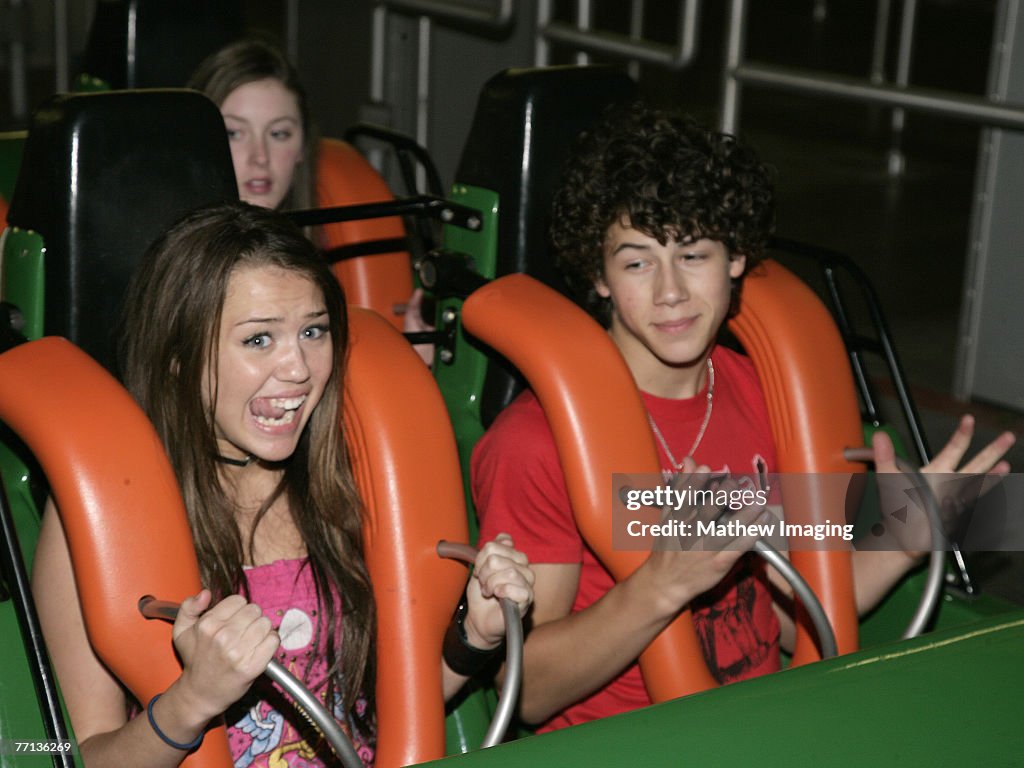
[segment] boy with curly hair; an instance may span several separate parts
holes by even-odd
[[[579,140],[554,199],[551,236],[566,281],[619,348],[641,392],[665,472],[692,471],[696,462],[716,470],[748,475],[776,471],[775,449],[762,390],[750,359],[717,344],[722,325],[735,308],[742,279],[762,259],[774,220],[774,196],[770,175],[755,153],[732,137],[708,130],[688,118],[633,104],[613,111]],[[733,546],[727,551],[652,552],[632,576],[617,584],[585,544],[576,526],[550,428],[533,393],[525,392],[501,413],[473,452],[472,484],[483,540],[508,530],[533,564],[536,577],[533,622],[526,641],[520,717],[546,731],[642,707],[650,702],[635,659],[679,612],[689,606],[711,673],[723,684],[778,670],[780,646],[792,645],[793,619],[772,600],[781,588],[770,580],[761,561]],[[865,611],[917,562],[901,552],[875,552],[870,567],[854,565],[858,607]],[[970,441],[973,423],[967,418],[931,467],[935,471],[954,471]],[[964,470],[1007,472],[1010,467],[998,460],[1013,441],[1005,434],[977,456]],[[876,443],[880,465],[892,461],[892,445],[882,436]]]

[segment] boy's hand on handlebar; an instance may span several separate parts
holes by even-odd
[[[666,507],[663,511],[661,523],[673,522],[685,527],[678,537],[658,537],[652,552],[640,569],[652,582],[651,587],[664,598],[663,611],[669,614],[682,610],[693,598],[715,586],[728,573],[743,554],[752,548],[757,537],[752,535],[711,535],[699,532],[713,523],[727,525],[731,520],[745,527],[771,521],[771,515],[760,505],[751,505],[735,510],[713,503],[695,503],[678,508]],[[689,456],[670,485],[675,491],[689,488],[728,492],[740,488],[733,478],[714,476],[706,466],[697,466]]]

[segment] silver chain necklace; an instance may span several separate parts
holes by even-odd
[[[684,455],[684,461],[687,456],[692,457],[700,444],[710,421],[713,408],[713,400],[715,381],[715,372],[712,360],[708,356],[707,361],[708,377],[707,406],[703,421],[699,429],[694,442],[688,453]],[[684,462],[677,462],[669,447],[667,442],[649,411],[647,415],[650,426],[675,471],[680,472]]]

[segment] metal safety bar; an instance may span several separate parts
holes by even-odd
[[[428,195],[419,195],[410,197],[384,201],[316,209],[288,211],[284,214],[297,226],[313,226],[348,221],[406,215],[424,216],[434,218],[444,223],[478,232],[482,226],[482,215],[479,210],[450,201]]]
[[[851,100],[912,110],[989,126],[1017,130],[1024,130],[1024,105],[993,102],[989,99],[940,90],[873,83],[869,80],[775,66],[745,61],[746,13],[747,0],[730,0],[725,71],[722,99],[721,129],[735,135],[739,126],[740,85],[754,85],[810,95]]]

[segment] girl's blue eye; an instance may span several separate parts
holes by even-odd
[[[292,138],[293,134],[291,130],[287,129],[278,129],[271,132],[271,136],[275,139],[282,141],[286,141]]]
[[[321,338],[329,333],[329,328],[325,325],[314,325],[303,330],[303,337],[311,339],[317,339]]]
[[[255,348],[264,348],[268,346],[271,340],[270,333],[258,333],[260,334],[255,334],[247,338],[243,341],[243,345]]]

